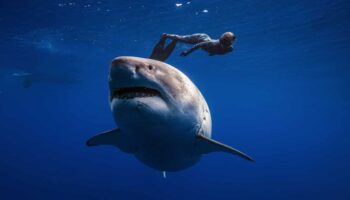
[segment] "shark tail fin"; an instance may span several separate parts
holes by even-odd
[[[200,152],[205,154],[207,153],[219,151],[224,152],[230,153],[236,155],[249,161],[254,161],[251,157],[244,153],[236,149],[225,144],[219,142],[210,138],[209,138],[202,134],[198,134],[197,137],[199,141],[200,147]]]

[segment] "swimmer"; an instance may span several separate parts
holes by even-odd
[[[236,36],[231,32],[225,32],[218,40],[214,39],[212,39],[206,34],[202,33],[198,33],[190,35],[186,35],[180,36],[182,35],[168,34],[164,33],[162,38],[168,38],[174,40],[172,41],[180,42],[188,44],[193,44],[193,45],[190,49],[186,50],[181,53],[181,56],[186,56],[196,50],[200,48],[209,53],[210,56],[217,55],[222,55],[227,53],[233,51],[233,49],[232,45],[236,40]]]

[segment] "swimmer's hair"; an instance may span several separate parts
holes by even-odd
[[[233,42],[235,39],[236,41],[236,35],[235,37],[234,33],[230,32],[226,32],[222,34],[220,38],[220,42],[228,41]]]

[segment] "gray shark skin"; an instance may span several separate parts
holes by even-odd
[[[146,165],[160,171],[177,171],[185,169],[194,165],[205,154],[218,151],[227,152],[237,155],[247,160],[253,161],[249,156],[231,147],[211,139],[211,117],[209,108],[202,94],[187,76],[173,66],[160,61],[136,57],[128,57],[124,56],[115,58],[110,65],[109,86],[110,92],[109,97],[110,105],[115,121],[119,128],[99,134],[93,137],[86,142],[87,146],[110,145],[116,146],[124,152],[132,154]]]

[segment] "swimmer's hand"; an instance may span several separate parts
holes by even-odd
[[[183,53],[182,51],[180,55],[182,56],[186,56],[190,53],[187,51],[183,51]]]

